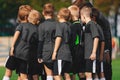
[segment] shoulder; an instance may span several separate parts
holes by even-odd
[[[16,31],[21,31],[23,29],[24,23],[19,23],[16,28]]]
[[[45,21],[41,23],[38,25],[38,28],[42,28],[45,23]]]
[[[93,21],[91,21],[87,24],[90,25],[91,28],[97,28],[97,24]]]
[[[97,24],[93,21],[90,21],[86,24],[90,24],[95,25]]]

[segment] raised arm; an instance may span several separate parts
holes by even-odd
[[[54,50],[53,51],[52,60],[56,60],[56,58],[57,52],[60,46],[62,39],[61,37],[56,37]]]
[[[18,38],[20,34],[20,31],[16,31],[13,37],[13,39],[10,51],[10,56],[13,56],[14,55],[13,50],[14,52],[14,47]]]

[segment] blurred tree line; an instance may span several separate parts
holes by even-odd
[[[54,4],[56,10],[57,10],[62,7],[67,7],[71,4],[71,0],[0,0],[0,36],[4,36],[8,35],[6,36],[13,35],[14,33],[15,25],[15,21],[17,17],[18,9],[20,5],[25,4],[31,5],[33,8],[41,12],[44,4],[49,2],[53,3],[53,6]]]
[[[110,9],[114,7],[114,11],[117,12],[119,7],[120,7],[120,0],[93,0],[94,3],[93,3],[96,8],[97,8],[106,15],[109,15],[109,11],[112,10]]]
[[[54,3],[52,4],[56,7],[55,8],[57,12],[61,7],[67,7],[71,5],[72,0],[0,0],[0,32],[0,36],[5,34],[3,34],[4,32],[6,32],[4,33],[9,32],[6,34],[13,35],[15,26],[15,21],[17,16],[17,12],[20,5],[25,4],[31,5],[33,8],[41,12],[44,4],[49,2]],[[117,11],[120,6],[120,1],[118,0],[91,0],[93,1],[93,5],[96,7],[106,15],[108,15],[110,10],[113,5],[116,13]],[[1,32],[3,32],[2,35]],[[88,1],[90,0],[85,0]]]
[[[54,4],[52,5],[54,5],[56,10],[57,10],[61,7],[66,7],[70,5],[71,4],[71,0],[0,0],[0,23],[4,24],[5,23],[10,19],[12,18],[16,18],[18,9],[20,5],[25,4],[31,5],[33,8],[41,12],[42,10],[42,8],[44,4],[50,2]]]

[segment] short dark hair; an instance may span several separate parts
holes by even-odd
[[[93,7],[92,9],[91,7],[91,14],[90,15],[92,19],[94,16],[97,22],[99,19],[99,14],[100,16],[99,10]]]
[[[44,14],[46,15],[53,16],[54,14],[54,7],[52,3],[48,3],[44,5],[43,10]]]
[[[87,7],[93,8],[92,7],[94,6],[89,2],[85,2],[83,3],[78,7],[81,9],[86,6]]]

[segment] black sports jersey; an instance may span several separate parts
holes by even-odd
[[[99,24],[96,24],[97,26],[100,37],[100,39],[99,37],[100,41],[104,41],[105,40],[104,36],[103,31]]]
[[[96,22],[90,21],[86,24],[85,33],[85,59],[89,59],[90,56],[92,52],[93,48],[93,42],[94,38],[99,37],[99,33],[95,23]],[[97,50],[96,55],[98,52]]]
[[[56,26],[57,22],[55,20],[51,19],[48,19],[46,20],[42,23],[39,25],[38,30],[39,42],[38,57],[39,58],[43,57],[42,58],[45,63],[46,62],[51,62],[52,60],[52,58],[51,58],[53,50],[55,37]]]
[[[102,43],[105,39],[104,38],[103,31],[98,23],[97,25],[96,23],[97,30],[98,28],[99,38],[98,50],[99,48],[98,52],[99,50],[97,58],[95,59],[99,60],[99,59],[100,55],[99,57],[101,50],[100,52],[101,48],[101,41]]]
[[[83,41],[82,38],[82,33],[83,29],[82,31],[82,25],[81,27],[80,21],[74,21],[72,25],[70,26],[71,30],[71,41],[70,41],[73,47],[76,45],[80,44],[81,41]]]
[[[16,31],[20,31],[20,35],[18,41],[17,39],[17,44],[15,46],[15,50],[14,51],[15,57],[25,60],[29,60],[30,56],[30,52],[34,50],[35,49],[30,48],[34,46],[34,48],[37,44],[37,26],[34,25],[30,23],[21,23],[17,26]]]
[[[61,37],[62,39],[60,46],[58,50],[57,56],[57,60],[60,60],[58,59],[68,61],[72,61],[72,58],[69,45],[68,42],[69,44],[70,34],[71,36],[70,24],[66,22],[62,22],[64,23],[58,23],[56,30],[56,32],[55,36],[57,37]]]

